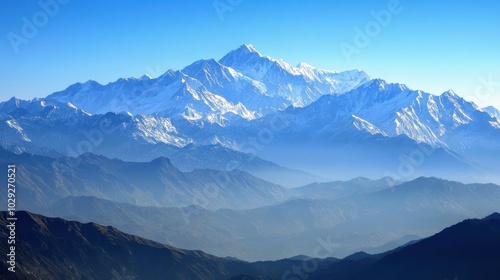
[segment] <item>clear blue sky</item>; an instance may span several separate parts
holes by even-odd
[[[0,14],[1,21],[0,30],[0,101],[15,96],[25,99],[44,96],[75,83],[92,79],[104,84],[122,77],[140,76],[147,73],[155,77],[168,69],[179,69],[201,58],[220,58],[226,53],[244,43],[251,43],[262,53],[285,60],[294,65],[303,61],[320,68],[340,70],[364,69],[370,76],[403,83],[413,88],[437,94],[450,89],[471,100],[477,91],[476,101],[483,105],[493,104],[500,109],[500,1],[460,1],[400,0],[400,13],[392,14],[390,22],[378,30],[373,29],[369,44],[359,45],[358,51],[347,60],[339,45],[343,43],[355,46],[356,27],[365,30],[375,18],[370,12],[387,9],[389,0],[352,1],[348,0],[313,1],[227,0],[172,0],[149,1],[129,0],[84,1],[70,0],[58,5],[58,11],[49,15],[36,1],[12,1],[4,1]],[[26,21],[40,25],[37,31],[23,30]],[[481,79],[495,82],[484,87]],[[45,4],[57,0],[40,0]],[[218,4],[220,9],[231,8],[226,11],[215,9]]]

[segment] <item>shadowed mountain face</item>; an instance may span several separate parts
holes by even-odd
[[[217,258],[199,251],[187,251],[168,246],[135,236],[126,234],[111,227],[106,227],[92,223],[83,224],[64,220],[59,218],[50,218],[18,210],[16,214],[16,247],[17,269],[15,273],[5,272],[7,264],[2,261],[2,279],[110,279],[154,279],[191,280],[246,279],[247,275],[253,279],[279,279],[282,273],[294,265],[300,264],[300,260],[284,260],[276,262],[262,262],[253,264],[232,259]],[[0,219],[0,237],[5,240],[8,234],[6,226],[8,224],[6,212],[1,212]],[[0,246],[1,252],[7,252],[7,242],[2,242]],[[335,260],[324,261],[323,267]]]
[[[116,273],[143,279],[153,279],[160,275],[168,275],[175,279],[224,279],[230,275],[221,260],[200,252],[190,252],[180,250],[133,236],[125,234],[110,227],[106,227],[91,223],[85,224],[50,218],[24,212],[17,212],[17,246],[16,250],[19,267],[17,272],[8,276],[16,275],[11,279],[114,279]],[[0,221],[2,228],[2,235],[5,236],[6,216],[3,211]],[[2,243],[2,252],[6,249]]]
[[[496,213],[483,219],[466,220],[448,228],[430,237],[405,247],[400,248],[382,256],[368,256],[358,261],[344,260],[333,265],[329,268],[312,275],[310,279],[318,280],[327,279],[382,279],[386,280],[407,279],[413,280],[428,279],[497,279],[500,274],[500,215]]]
[[[372,255],[361,253],[348,257],[343,260],[327,259],[322,260],[300,257],[273,262],[249,263],[228,258],[218,258],[199,251],[187,251],[168,246],[135,236],[126,234],[111,227],[106,227],[92,223],[84,224],[68,221],[58,218],[49,218],[20,210],[16,215],[16,249],[17,267],[16,273],[2,272],[2,279],[171,279],[202,280],[207,279],[259,280],[292,279],[299,277],[312,280],[337,279],[497,279],[500,272],[500,221],[498,212],[483,219],[466,220],[450,227],[431,237],[380,255]],[[5,240],[8,234],[7,212],[0,212],[0,237]],[[7,252],[7,244],[3,241],[0,245],[1,252]],[[7,263],[2,261],[2,270],[6,271]]]

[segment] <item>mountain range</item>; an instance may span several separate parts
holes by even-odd
[[[93,81],[76,84],[43,98],[26,101],[13,98],[0,104],[0,143],[7,149],[17,152],[23,151],[43,155],[64,155],[74,157],[87,152],[130,161],[149,161],[162,156],[168,157],[179,166],[186,167],[220,169],[222,165],[229,165],[230,169],[246,164],[243,154],[252,154],[274,168],[267,169],[254,166],[250,168],[273,182],[294,187],[323,179],[348,179],[359,176],[378,178],[388,176],[398,179],[411,179],[422,175],[435,176],[464,181],[499,182],[497,160],[500,155],[500,123],[496,109],[492,107],[482,109],[462,98],[450,90],[438,96],[409,88],[401,84],[392,84],[380,79],[371,79],[362,71],[354,70],[341,72],[318,69],[305,63],[293,66],[283,61],[263,55],[250,45],[243,45],[218,60],[200,60],[180,70],[170,70],[157,78],[148,77],[120,79],[104,86]],[[213,151],[213,145],[221,146],[220,153],[226,164],[209,160],[219,156],[190,161],[172,157],[180,150],[196,147],[196,154],[202,154],[206,146]],[[300,183],[277,181],[271,178],[286,178],[288,173]]]
[[[124,233],[111,227],[107,227],[93,223],[82,224],[57,218],[49,218],[27,212],[16,212],[18,219],[23,221],[17,228],[19,234],[16,236],[18,265],[16,273],[6,272],[6,262],[2,262],[2,279],[147,279],[183,279],[187,280],[196,279],[245,279],[244,275],[258,275],[264,277],[259,279],[277,279],[280,274],[289,267],[300,264],[300,260],[284,260],[277,262],[271,262],[249,263],[232,259],[217,258],[199,251],[191,251],[183,250]],[[1,211],[0,220],[0,236],[6,237],[7,214]],[[0,247],[2,253],[7,250],[4,242]]]
[[[498,272],[499,232],[498,213],[479,220],[464,220],[497,212],[500,201],[500,111],[493,107],[480,108],[451,90],[435,95],[369,76],[361,70],[337,71],[320,69],[303,62],[296,66],[260,53],[251,45],[243,45],[218,59],[202,59],[178,70],[169,70],[157,77],[123,78],[104,85],[90,80],[34,100],[22,100],[15,97],[0,103],[0,169],[13,164],[16,168],[16,206],[18,211],[19,273],[7,275],[13,279],[158,279],[310,279],[496,279]],[[6,237],[6,212],[0,215],[0,237]],[[1,252],[7,251],[6,243],[0,243]],[[0,194],[0,199],[7,201],[7,192]],[[440,232],[443,227],[461,222]]]
[[[182,118],[195,123],[209,122],[223,125],[236,117],[251,120],[289,106],[305,106],[325,94],[338,94],[350,90],[370,79],[363,71],[336,72],[316,69],[304,63],[294,67],[282,60],[277,60],[261,54],[251,45],[243,45],[218,61],[211,59],[197,61],[181,70],[170,70],[156,79],[151,79],[146,76],[136,79],[120,79],[113,83],[103,86],[93,81],[70,86],[66,90],[49,95],[46,99],[65,103],[69,102],[91,114],[103,114],[109,112],[129,112],[133,114],[158,114],[173,118]]]
[[[389,177],[375,180],[360,177],[352,180],[309,184],[298,188],[286,188],[258,178],[238,169],[230,171],[202,169],[186,172],[181,171],[166,158],[161,157],[150,162],[128,162],[87,153],[75,159],[66,157],[55,158],[28,154],[16,154],[6,150],[0,150],[0,167],[15,162],[19,173],[17,181],[18,209],[85,222],[95,222],[116,227],[121,230],[180,248],[197,249],[219,256],[231,256],[253,261],[284,258],[312,251],[317,237],[327,238],[336,244],[331,256],[342,257],[361,249],[374,253],[393,248],[413,239],[431,235],[444,226],[467,218],[485,215],[497,210],[500,199],[500,186],[492,184],[467,184],[430,177],[421,177],[408,182],[395,180]],[[6,194],[0,194],[0,198],[7,199]]]
[[[483,219],[466,220],[450,227],[426,239],[377,255],[371,255],[361,252],[339,261],[333,258],[323,259],[314,259],[303,256],[271,262],[260,262],[250,263],[228,258],[218,258],[199,251],[183,250],[124,233],[114,228],[92,223],[83,224],[58,218],[50,218],[22,211],[15,214],[22,222],[18,228],[18,267],[16,273],[8,272],[3,273],[3,279],[192,279],[291,279],[299,276],[314,280],[327,279],[476,279],[496,279],[500,270],[498,264],[500,260],[500,223],[499,214],[495,213]],[[8,221],[6,212],[0,212],[0,236],[6,238]],[[1,252],[7,252],[6,243],[0,243]],[[2,269],[8,265],[2,261]]]
[[[377,253],[399,246],[413,239],[418,239],[429,236],[439,231],[443,226],[458,222],[466,218],[486,214],[497,209],[500,198],[500,187],[496,185],[473,184],[469,185],[432,178],[421,178],[390,188],[379,186],[380,190],[337,199],[315,199],[304,197],[296,197],[281,203],[245,210],[222,209],[216,210],[208,210],[199,206],[176,208],[142,207],[89,197],[65,197],[39,213],[51,216],[59,216],[69,219],[85,222],[93,221],[101,224],[114,226],[126,232],[143,236],[156,241],[187,249],[199,249],[218,256],[231,256],[250,261],[279,259],[301,254],[312,254],[318,241],[328,242],[331,246],[328,256],[335,257],[343,257],[360,250]],[[352,184],[345,183],[354,189],[361,189]]]
[[[235,209],[247,209],[277,203],[290,197],[289,190],[281,186],[265,181],[238,169],[230,171],[225,171],[205,169],[198,169],[188,172],[183,172],[178,169],[166,158],[161,157],[146,163],[132,163],[87,153],[82,155],[75,159],[66,157],[56,158],[26,154],[18,155],[8,151],[0,149],[0,162],[2,166],[11,162],[16,163],[23,176],[19,176],[17,192],[25,198],[17,205],[26,209],[42,209],[62,198],[69,196],[92,196],[100,198],[143,206],[181,207],[192,205],[200,205],[208,209],[230,208]]]

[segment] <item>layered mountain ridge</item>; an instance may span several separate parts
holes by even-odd
[[[179,279],[206,280],[210,279],[231,280],[246,280],[251,279],[268,280],[294,278],[299,275],[311,280],[332,279],[443,279],[497,279],[499,271],[500,226],[499,213],[494,213],[483,219],[469,219],[449,227],[430,237],[382,254],[372,255],[360,252],[340,260],[334,258],[318,259],[301,256],[282,260],[250,263],[231,258],[220,258],[198,251],[183,250],[119,231],[115,228],[93,223],[80,223],[21,211],[16,214],[23,223],[18,224],[19,233],[17,237],[19,243],[16,251],[19,263],[15,273],[7,271],[8,263],[2,262],[3,279]],[[0,236],[7,238],[8,234],[7,226],[10,222],[6,212],[0,212]],[[6,243],[1,243],[0,248],[4,253],[8,250]],[[47,254],[48,248],[57,254]]]
[[[287,188],[265,181],[240,170],[227,171],[204,169],[182,172],[166,158],[161,157],[149,162],[127,162],[87,153],[75,158],[64,157],[54,158],[23,153],[19,155],[0,149],[0,168],[15,163],[17,167],[16,196],[20,198],[16,205],[19,209],[86,222],[91,221],[116,227],[127,232],[186,249],[197,249],[220,256],[232,256],[247,260],[277,259],[314,251],[316,237],[326,237],[336,245],[330,256],[342,257],[361,249],[371,252],[382,252],[380,248],[391,249],[408,241],[408,236],[424,237],[434,233],[443,226],[466,218],[481,216],[497,210],[500,199],[500,186],[492,184],[467,184],[435,178],[421,177],[409,182],[401,182],[388,177],[373,181],[367,178],[312,184],[297,188]],[[7,200],[6,192],[0,198]]]
[[[451,90],[438,95],[411,89],[404,85],[371,78],[361,70],[337,71],[319,69],[303,62],[296,66],[263,54],[251,45],[243,45],[219,59],[201,59],[179,70],[169,70],[158,77],[121,78],[104,86],[92,80],[77,84],[43,98],[21,100],[14,97],[0,104],[0,167],[15,164],[17,209],[84,222],[96,222],[107,226],[66,221],[19,211],[19,273],[7,275],[14,279],[27,279],[34,275],[40,279],[123,278],[116,274],[125,267],[131,278],[148,279],[163,277],[171,279],[291,279],[298,275],[302,279],[369,279],[433,278],[496,279],[498,272],[499,224],[498,213],[481,220],[467,220],[433,236],[446,225],[498,211],[500,196],[500,111],[493,107],[480,108]],[[324,260],[314,259],[318,266],[304,277],[294,272],[311,258],[302,255],[316,255],[318,248],[326,252]],[[280,259],[294,255],[300,256],[279,261],[251,263],[245,261]],[[0,222],[6,230],[7,213],[1,212]],[[342,257],[360,250],[365,250],[339,261],[334,257]],[[402,244],[425,237],[430,237],[398,248]],[[146,240],[129,234],[136,234],[155,241]],[[47,247],[56,254],[47,256]],[[0,235],[6,237],[9,232],[2,230]],[[0,197],[7,202],[7,192]]]

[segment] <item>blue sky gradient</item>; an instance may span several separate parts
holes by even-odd
[[[14,1],[8,0],[0,12],[1,23],[0,28],[0,102],[14,96],[25,99],[45,96],[75,83],[92,79],[104,84],[122,77],[157,76],[169,69],[180,69],[201,58],[219,58],[244,43],[251,43],[262,53],[295,65],[303,61],[317,67],[336,70],[361,69],[367,72],[370,76],[407,84],[411,88],[438,94],[450,89],[469,100],[473,100],[482,106],[493,105],[500,107],[500,2],[491,0],[467,1],[393,0],[354,1],[342,0],[329,1],[209,0],[148,1],[130,0],[84,1],[68,0]],[[398,9],[397,13],[389,12],[391,19],[378,23],[372,12],[390,11],[391,4]],[[357,29],[366,34],[367,27],[371,33],[362,45],[356,43]],[[340,46],[356,47],[356,52],[347,57]],[[27,22],[38,30],[22,34]],[[47,11],[43,8],[44,4],[53,3]]]

